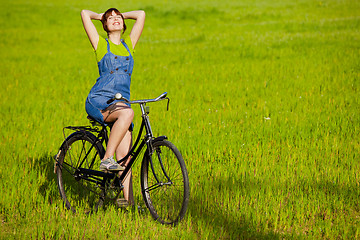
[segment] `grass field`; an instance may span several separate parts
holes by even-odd
[[[117,1],[51,0],[2,0],[2,13],[0,17],[0,83],[0,109],[2,113],[0,124],[0,212],[1,224],[0,239],[103,239],[284,239],[360,239],[359,175],[360,127],[360,2],[353,0],[282,0],[233,0],[193,1],[145,0],[121,2]],[[111,208],[89,216],[80,214],[74,215],[64,209],[55,181],[52,156],[56,154],[64,138],[62,130],[65,125],[88,125],[83,102],[98,75],[94,53],[83,29],[80,17],[81,8],[103,13],[108,7],[116,7],[123,11],[142,9],[147,13],[146,25],[136,49],[134,74],[132,80],[132,98],[153,98],[166,90],[171,100],[168,113],[165,104],[153,104],[150,115],[155,135],[166,135],[181,151],[188,167],[191,189],[190,203],[186,218],[175,228],[167,227],[154,222],[148,214],[142,215]],[[134,180],[137,204],[144,206],[139,192],[139,161],[134,168]],[[140,123],[139,112],[136,108],[135,127]],[[96,23],[100,32],[101,25]]]

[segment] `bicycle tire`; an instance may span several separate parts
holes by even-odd
[[[82,168],[97,170],[105,152],[104,148],[100,142],[96,142],[96,138],[92,133],[84,131],[79,131],[73,133],[65,140],[60,149],[60,153],[57,160],[57,166],[56,170],[57,176],[57,182],[60,194],[64,201],[66,208],[74,213],[81,209],[83,211],[87,213],[97,211],[98,207],[102,205],[104,200],[105,190],[97,183],[86,180],[83,179],[86,178],[102,182],[103,178],[81,175],[77,174],[77,169]],[[90,153],[86,156],[86,152]]]
[[[153,142],[153,152],[150,156],[148,149],[146,152],[143,159],[141,170],[141,188],[144,201],[154,219],[162,224],[175,226],[184,218],[188,205],[190,192],[188,175],[185,163],[179,150],[170,142],[166,140],[161,140]],[[166,174],[165,175],[160,163],[161,161]],[[158,178],[159,182],[155,179]],[[166,176],[167,175],[170,181]]]

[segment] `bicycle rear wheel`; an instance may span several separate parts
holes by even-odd
[[[100,162],[104,155],[104,149],[100,142],[96,142],[96,137],[90,132],[79,131],[72,134],[66,139],[62,145],[58,156],[56,172],[57,174],[57,181],[60,194],[64,201],[67,208],[75,213],[77,211],[83,211],[87,213],[95,211],[103,203],[104,195],[103,178],[85,174],[79,172],[79,168],[98,170]]]
[[[170,142],[165,140],[164,140],[153,142],[153,153],[150,155],[148,150],[144,156],[141,169],[141,187],[144,200],[151,214],[155,220],[163,224],[176,225],[185,215],[188,206],[190,190],[187,170],[183,159],[177,148]]]

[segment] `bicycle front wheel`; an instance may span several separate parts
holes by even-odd
[[[153,142],[153,150],[151,154],[148,148],[144,156],[141,169],[141,185],[143,198],[151,214],[155,220],[163,224],[176,225],[185,215],[188,206],[190,190],[189,189],[189,182],[187,170],[183,159],[177,148],[170,142],[165,140],[164,140]]]
[[[104,147],[98,142],[96,142],[96,137],[90,132],[79,131],[72,134],[65,140],[60,149],[57,161],[57,166],[56,170],[57,176],[57,181],[60,194],[64,201],[67,208],[75,213],[77,211],[83,211],[87,213],[95,211],[103,203],[104,189],[101,185],[103,178],[80,173],[79,168],[98,170],[100,162],[104,155]]]

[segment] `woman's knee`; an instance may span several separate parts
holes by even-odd
[[[117,116],[117,120],[119,120],[123,122],[127,122],[127,123],[131,124],[132,120],[133,121],[134,116],[134,112],[131,108],[127,108],[120,111],[119,110],[119,115]]]
[[[134,117],[134,112],[132,108],[126,105],[122,104],[114,104],[108,109],[106,110],[108,111],[106,115],[106,113],[103,113],[104,118],[105,118],[109,121],[115,121],[119,119],[120,119],[123,121],[128,121],[132,122],[132,121]]]
[[[134,116],[134,112],[132,108],[128,108],[128,110],[127,108],[124,114],[125,116],[126,114],[126,118],[128,118],[132,123]]]

